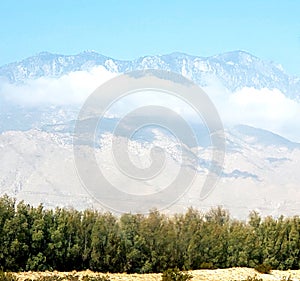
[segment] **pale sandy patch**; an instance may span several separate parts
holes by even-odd
[[[290,270],[286,271],[272,270],[270,274],[261,274],[250,268],[230,268],[228,269],[204,270],[198,270],[190,271],[193,277],[193,281],[237,281],[246,280],[248,276],[252,277],[256,275],[257,278],[261,278],[265,281],[278,280],[282,280],[285,276],[286,280],[289,276],[294,281],[300,281],[300,270]],[[50,272],[31,272],[15,273],[18,277],[18,281],[23,281],[27,278],[34,280],[41,276],[55,276],[66,277],[65,281],[68,280],[67,276],[70,275],[82,277],[87,275],[92,276],[109,276],[111,281],[157,281],[161,280],[161,274],[131,274],[121,273],[115,274],[107,273],[98,273],[87,270],[78,272],[75,271],[71,272],[56,272],[58,271]]]

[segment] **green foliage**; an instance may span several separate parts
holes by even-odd
[[[247,279],[241,281],[263,281],[263,279],[262,278],[258,278],[256,275],[252,277],[250,276],[248,276]]]
[[[256,274],[255,276],[251,277],[252,276],[248,276],[247,279],[241,281],[263,281],[263,280],[262,278],[258,278]],[[290,275],[289,277],[285,278],[287,277],[283,277],[282,279],[279,280],[282,281],[291,281],[294,279],[291,279]]]
[[[0,280],[3,281],[17,281],[17,279],[15,275],[13,273],[0,271]]]
[[[18,203],[7,196],[2,196],[0,200],[0,268],[5,271],[40,271],[51,270],[66,271],[90,269],[101,272],[117,272],[140,273],[163,272],[169,268],[177,268],[186,270],[237,267],[254,267],[261,272],[268,272],[267,264],[274,269],[300,269],[300,218],[296,216],[291,218],[261,218],[258,213],[252,211],[247,222],[231,219],[227,211],[219,207],[203,213],[191,208],[184,214],[177,214],[168,217],[153,209],[148,215],[134,214],[127,214],[117,217],[109,213],[101,213],[91,210],[81,212],[71,209],[63,209],[47,210],[41,205],[35,208],[22,202]]]
[[[64,277],[56,276],[41,276],[43,277],[39,277],[36,281],[64,281],[65,279]],[[76,280],[71,280],[74,281]]]
[[[270,273],[272,269],[270,265],[266,264],[260,264],[256,266],[255,265],[255,270],[259,272],[260,273],[266,274],[270,274]]]
[[[215,268],[212,262],[203,262],[202,264],[201,262],[200,269],[214,269]]]
[[[162,281],[184,281],[189,280],[193,278],[193,276],[188,273],[184,272],[182,272],[177,268],[173,269],[169,269],[163,272],[162,277]]]
[[[82,279],[82,281],[110,281],[110,278],[107,276],[84,276]]]
[[[69,274],[65,276],[51,275],[53,276],[42,276],[34,280],[37,281],[110,281],[109,277],[107,276],[92,276],[86,275],[82,277],[79,276],[75,274]],[[2,281],[1,276],[0,277],[0,281]],[[27,280],[29,281],[29,279]]]

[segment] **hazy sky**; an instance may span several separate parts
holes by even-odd
[[[74,54],[86,50],[94,50],[105,55],[120,59],[131,59],[150,54],[163,54],[178,51],[201,56],[207,56],[238,49],[245,50],[259,57],[282,64],[286,71],[292,74],[300,75],[300,0],[293,0],[259,0],[243,1],[226,0],[202,1],[146,0],[118,1],[106,0],[85,1],[73,0],[66,1],[0,0],[0,65],[25,58],[42,51],[66,54]]]

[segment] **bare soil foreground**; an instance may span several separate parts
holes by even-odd
[[[282,280],[286,277],[286,281],[290,276],[290,280],[300,281],[300,270],[293,270],[283,271],[275,270],[271,271],[271,274],[261,274],[253,269],[247,268],[232,268],[228,269],[202,270],[188,271],[193,276],[192,281],[230,281],[237,280],[235,281],[245,280],[249,277],[256,277],[263,280]],[[161,281],[161,274],[109,274],[97,273],[87,270],[88,271],[75,272],[77,271],[69,272],[31,272],[17,273],[18,281],[24,281],[25,279],[34,280],[39,277],[46,276],[53,276],[66,277],[65,280],[69,280],[68,276],[76,276],[81,277],[89,275],[90,276],[108,276],[111,281]]]

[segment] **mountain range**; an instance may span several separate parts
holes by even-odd
[[[209,57],[205,57],[193,56],[182,53],[174,53],[166,55],[146,56],[130,61],[114,59],[97,53],[92,51],[87,51],[76,55],[62,55],[43,52],[18,62],[11,63],[0,67],[0,76],[12,83],[18,83],[30,79],[35,79],[41,77],[50,77],[57,78],[74,71],[89,70],[93,67],[101,65],[111,72],[116,73],[122,73],[140,69],[160,69],[179,73],[189,78],[201,86],[205,86],[211,77],[216,78],[227,88],[232,91],[246,87],[252,87],[258,89],[266,88],[273,89],[278,89],[290,98],[300,100],[300,78],[291,76],[286,73],[280,65],[265,61],[244,51],[235,51]]]
[[[72,136],[77,115],[80,108],[79,104],[27,106],[17,104],[0,95],[0,151],[1,155],[0,172],[0,194],[8,193],[19,200],[23,199],[33,204],[43,203],[46,207],[65,206],[75,207],[80,209],[99,206],[82,186],[76,174],[72,145]],[[297,199],[300,195],[299,181],[300,144],[266,130],[242,124],[225,127],[226,151],[224,170],[216,187],[210,196],[203,201],[199,200],[199,188],[208,172],[211,149],[205,130],[198,131],[203,138],[197,150],[190,150],[192,167],[198,170],[196,185],[168,210],[180,211],[192,206],[202,209],[207,209],[213,206],[221,205],[230,210],[234,216],[245,218],[249,211],[255,209],[263,215],[291,215],[299,213],[300,205]],[[130,61],[112,59],[92,51],[72,55],[61,55],[44,52],[19,62],[11,63],[0,67],[0,84],[21,85],[42,78],[56,79],[77,71],[90,71],[95,67],[102,67],[111,73],[118,74],[134,70],[154,68],[180,73],[201,86],[207,86],[212,80],[217,81],[231,92],[246,88],[278,90],[296,103],[300,103],[300,78],[289,75],[278,65],[260,59],[244,51],[236,51],[209,57],[201,57],[178,53],[143,57]],[[165,149],[170,158],[170,164],[174,171],[179,164],[177,156],[180,152],[172,138],[163,132],[150,128],[131,141],[138,150],[134,156],[138,162],[144,163],[143,157],[147,154],[153,145],[157,145]],[[112,139],[123,137],[111,134],[118,118],[105,118],[103,127],[100,133],[101,141],[96,153],[110,176],[116,180],[118,185],[124,186],[128,183],[113,170],[109,157],[109,144]],[[6,98],[11,93],[5,92]]]

